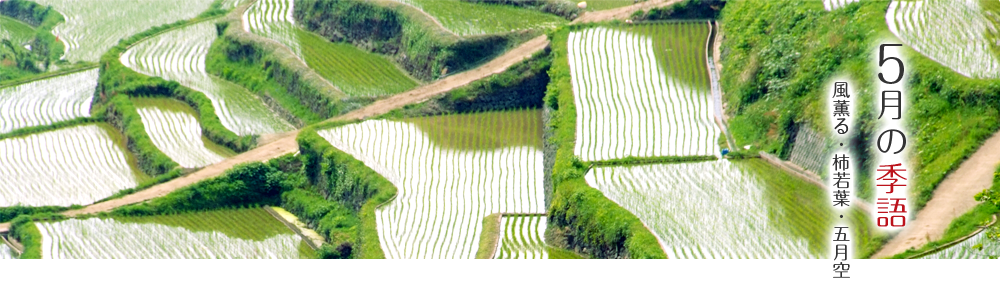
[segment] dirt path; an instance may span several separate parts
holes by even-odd
[[[363,108],[351,112],[327,121],[351,120],[360,119],[380,115],[401,107],[411,104],[419,103],[428,100],[434,96],[483,78],[502,72],[511,66],[528,58],[535,53],[544,49],[549,43],[546,36],[542,35],[528,41],[497,58],[477,68],[447,77],[430,84],[375,102]]]
[[[615,19],[624,20],[628,18],[637,10],[647,10],[651,8],[667,6],[681,1],[683,0],[650,0],[636,4],[613,9],[597,11],[590,11],[586,12],[581,16],[574,20],[571,24],[576,24],[590,22],[597,22]]]
[[[206,179],[219,176],[237,164],[269,160],[298,150],[296,139],[299,130],[274,135],[265,135],[260,139],[261,146],[218,163],[210,165],[190,174],[121,198],[91,205],[81,209],[64,212],[63,215],[72,216],[105,212],[121,206],[138,203],[161,197],[171,192]],[[360,119],[380,115],[404,106],[428,100],[434,96],[483,78],[502,72],[511,66],[526,59],[547,47],[550,41],[543,35],[530,40],[477,68],[459,73],[403,93],[395,95],[328,121]],[[627,18],[636,9],[662,6],[671,4],[682,0],[652,0],[623,8],[584,14],[575,23]],[[0,224],[0,234],[9,231],[9,223]]]
[[[992,136],[968,159],[961,164],[959,168],[945,178],[934,191],[931,201],[917,214],[916,219],[912,221],[877,253],[871,258],[887,258],[902,252],[910,248],[918,248],[931,241],[941,239],[948,225],[956,218],[969,211],[979,203],[973,200],[973,196],[992,185],[993,174],[1000,162],[1000,131]]]

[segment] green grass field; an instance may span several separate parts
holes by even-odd
[[[116,221],[124,223],[151,223],[183,228],[196,232],[203,232],[218,231],[230,237],[252,240],[263,240],[280,234],[295,234],[292,230],[276,219],[262,208],[253,208],[251,209],[237,209],[187,213],[171,215],[134,217],[115,217]]]
[[[24,23],[8,17],[0,16],[0,40],[11,40],[16,46],[27,42],[34,38],[35,29]]]
[[[604,10],[622,7],[634,4],[636,2],[633,0],[588,0],[587,3],[587,11],[595,11]],[[575,3],[580,1],[574,0]]]
[[[517,111],[491,112],[467,114],[459,114],[429,117],[412,118],[406,121],[414,124],[424,132],[430,140],[443,147],[465,150],[488,150],[514,146],[526,146],[542,149],[542,129],[543,125],[540,110],[523,110]]]
[[[304,30],[297,29],[302,53],[307,64],[318,73],[347,94],[353,96],[369,96],[374,97],[399,93],[413,88],[419,84],[408,76],[394,64],[380,55],[363,51],[348,43],[332,43],[319,36]]]
[[[261,208],[210,211],[156,216],[73,219],[63,221],[36,223],[42,234],[43,259],[220,259],[224,258],[247,259],[276,258],[316,258],[315,253],[302,238]]]

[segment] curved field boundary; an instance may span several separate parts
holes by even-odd
[[[992,221],[986,225],[982,226],[972,233],[936,248],[927,251],[908,257],[908,259],[915,259],[924,257],[946,249],[956,245],[972,238],[988,228],[996,224],[998,218],[995,213],[992,217]]]
[[[124,66],[144,75],[176,81],[192,89],[202,93],[210,100],[218,118],[225,128],[239,135],[265,134],[291,130],[292,126],[279,117],[273,115],[261,99],[247,90],[232,83],[210,75],[206,72],[206,61],[209,49],[217,34],[214,24],[209,21],[204,21],[164,32],[135,43],[122,53],[119,59]]]
[[[996,168],[1000,161],[1000,132],[997,132],[983,143],[969,158],[964,161],[939,184],[932,194],[932,198],[926,205],[908,225],[896,235],[877,253],[871,258],[887,258],[903,252],[910,248],[918,248],[932,241],[940,239],[951,222],[955,219],[973,209],[979,203],[973,199],[975,195],[991,186]]]
[[[325,79],[314,70],[308,66],[304,59],[297,54],[295,50],[278,41],[255,34],[244,29],[250,28],[242,16],[257,2],[251,1],[234,9],[226,18],[233,27],[233,23],[239,27],[237,28],[227,28],[223,36],[233,38],[242,42],[246,42],[263,46],[266,51],[274,53],[279,63],[286,65],[295,71],[300,73],[304,82],[314,87],[319,91],[328,94],[334,98],[345,98],[346,96],[340,89]]]
[[[202,130],[195,116],[179,110],[172,110],[155,106],[138,107],[137,111],[144,125],[145,130],[155,146],[181,166],[187,168],[195,168],[218,162],[226,158],[207,147],[202,137]]]

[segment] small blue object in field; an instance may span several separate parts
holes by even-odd
[[[723,150],[722,148],[721,155],[723,156],[727,155],[730,151],[728,148],[724,148]]]

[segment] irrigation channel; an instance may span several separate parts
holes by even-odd
[[[546,48],[549,42],[545,36],[539,36],[474,69],[452,75],[445,78],[387,98],[329,121],[355,120],[379,115],[409,104],[422,102],[434,96],[503,71],[515,64]],[[147,201],[208,178],[219,176],[226,170],[240,163],[269,160],[299,150],[295,141],[298,131],[265,135],[266,142],[254,149],[207,166],[192,173],[121,198],[91,205],[62,213],[71,217],[108,211],[120,206]],[[395,254],[399,257],[436,257],[448,255],[456,257],[474,256],[475,251],[467,245],[478,241],[480,216],[475,220],[454,219],[442,221],[443,226],[458,227],[458,232],[425,231],[407,232],[404,223],[394,230],[379,231],[384,244],[395,243]],[[503,164],[512,160],[511,156],[520,155],[541,159],[541,153],[529,145],[509,145],[498,148],[479,148],[470,153],[435,141],[432,136],[420,135],[419,122],[397,123],[384,121],[359,123],[354,131],[370,131],[378,127],[400,131],[407,129],[412,132],[411,142],[405,145],[413,150],[423,146],[423,151],[454,160],[457,165],[464,158],[471,161]],[[489,201],[483,200],[481,205],[487,208],[467,204],[461,209],[438,209],[433,216],[440,217],[447,215],[468,218],[490,211],[543,212],[542,196],[533,195],[531,191],[540,191],[541,165],[530,162],[513,167],[528,172],[539,172],[535,178],[540,186],[514,189],[519,193],[509,193]],[[574,23],[627,18],[635,9],[670,5],[678,1],[658,1],[654,0],[607,11],[588,13]],[[406,199],[397,199],[398,205],[391,204],[379,210],[379,219],[385,222],[393,220],[399,222],[412,221],[414,206],[405,207]],[[520,229],[528,234],[512,239],[508,242],[515,246],[537,246],[539,229],[532,232],[531,226],[545,225],[532,221],[524,222],[508,221],[514,231]],[[387,154],[382,156],[381,169],[371,165],[381,172],[390,173],[390,165],[396,165],[391,170],[421,170],[418,164],[403,165],[401,156],[391,157]],[[493,176],[493,181],[486,179],[479,185],[485,188],[503,186],[503,179],[512,177]],[[110,224],[106,221],[74,220],[78,228],[99,224]],[[452,180],[457,184],[465,178],[475,176],[475,172]],[[7,233],[10,223],[0,224],[0,233]],[[431,187],[421,191],[448,191],[448,189]],[[358,139],[364,139],[365,132],[354,132]],[[374,156],[365,163],[380,164]],[[401,177],[393,182],[406,183]],[[706,58],[703,50],[698,56]],[[709,118],[712,109],[706,108]],[[518,178],[530,178],[529,174]],[[703,68],[709,63],[702,61]],[[381,139],[386,143],[392,139]],[[370,142],[377,138],[368,137]]]

